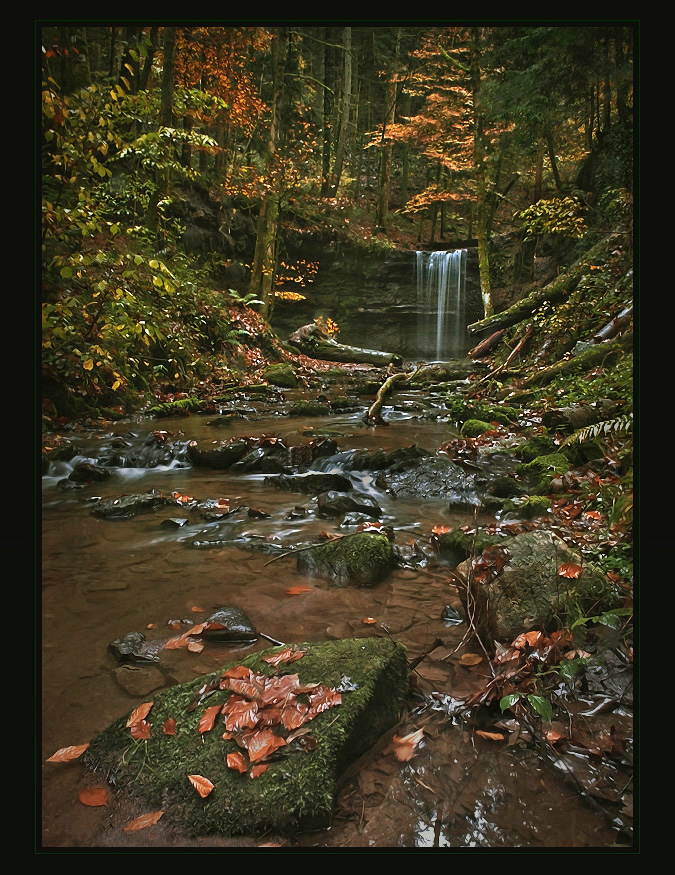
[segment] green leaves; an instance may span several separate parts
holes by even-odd
[[[541,716],[544,720],[551,721],[553,718],[552,706],[550,700],[543,696],[531,694],[524,694],[520,692],[515,692],[503,697],[500,701],[500,708],[502,712],[508,709],[512,709],[520,700],[525,699],[535,712]]]

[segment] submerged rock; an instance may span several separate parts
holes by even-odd
[[[117,792],[126,792],[149,811],[160,810],[175,829],[192,836],[222,835],[227,836],[294,832],[331,826],[337,782],[348,766],[376,743],[398,721],[407,696],[409,672],[405,649],[387,638],[368,637],[280,647],[253,654],[218,671],[153,694],[145,719],[145,738],[136,742],[126,714],[92,740],[82,760],[88,768],[114,782]],[[224,674],[229,667],[228,677],[255,679],[247,685],[247,715],[236,718],[224,707],[240,697]],[[142,744],[148,768],[141,767],[129,750]],[[277,685],[283,693],[284,709],[272,694]],[[284,664],[284,653],[294,653],[291,666]],[[167,721],[175,723],[175,733],[166,734]],[[191,780],[207,788],[203,797]]]
[[[252,643],[258,639],[258,634],[252,622],[243,610],[235,607],[221,607],[206,620],[206,627],[201,635],[205,640],[233,643]]]
[[[395,553],[391,542],[386,535],[362,532],[358,532],[300,552],[297,557],[297,570],[308,576],[316,576],[340,585],[372,586],[384,579],[395,565]]]
[[[317,502],[317,509],[320,516],[331,518],[337,517],[347,513],[364,513],[371,517],[381,517],[382,511],[376,500],[371,496],[354,490],[348,493],[335,491],[327,491],[318,495]]]

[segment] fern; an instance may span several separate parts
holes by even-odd
[[[625,434],[632,431],[633,417],[631,413],[609,420],[605,420],[583,428],[576,431],[561,443],[561,447],[574,443],[584,443],[588,441],[612,435]]]

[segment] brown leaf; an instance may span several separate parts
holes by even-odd
[[[285,649],[264,659],[265,662],[271,665],[277,666],[283,664],[291,663],[298,660],[304,656],[305,651],[296,650],[292,648],[285,648]]]
[[[464,653],[458,662],[464,666],[471,666],[479,664],[483,659],[483,657],[477,654],[469,653]]]
[[[378,623],[376,618],[368,617],[367,617],[362,619],[362,623],[369,625]]]
[[[504,740],[504,735],[501,733],[493,732],[489,732],[481,730],[476,730],[475,734],[483,738],[490,740],[500,741]]]
[[[397,735],[393,735],[394,751],[396,759],[402,762],[409,761],[413,756],[418,745],[422,740],[424,729],[419,729],[408,734],[408,735],[401,737]]]
[[[103,787],[92,787],[81,790],[78,796],[80,802],[85,805],[92,807],[103,806],[107,804],[109,796],[107,788]]]
[[[126,728],[130,727],[134,724],[144,720],[153,706],[154,702],[145,702],[132,711],[126,723]]]
[[[265,763],[260,763],[253,766],[250,773],[250,778],[254,779],[265,772],[269,768],[269,764]]]
[[[174,718],[168,718],[165,722],[163,726],[163,733],[170,736],[174,736],[176,733],[176,722]]]
[[[260,731],[243,736],[242,740],[248,752],[251,763],[261,762],[267,758],[280,747],[286,745],[286,741],[281,737],[277,735],[270,730],[265,729]]]
[[[214,784],[205,777],[198,775],[188,775],[188,778],[199,794],[202,798],[206,798],[211,793],[214,788]]]
[[[299,594],[306,592],[309,592],[313,590],[313,588],[308,586],[302,586],[298,585],[300,586],[295,586],[290,588],[286,590],[286,594],[292,595]]]
[[[124,829],[124,831],[134,831],[143,829],[152,825],[156,824],[163,815],[164,811],[158,811],[146,814],[139,817],[130,822]]]
[[[568,563],[563,563],[558,570],[558,575],[568,578],[575,579],[579,577],[583,569],[582,566],[575,563],[570,562]]]
[[[82,745],[65,747],[58,750],[50,757],[45,761],[59,763],[71,761],[80,757],[89,746],[89,742]]]
[[[248,765],[246,759],[242,753],[237,751],[232,753],[227,754],[226,760],[228,768],[244,773],[247,771]]]
[[[145,720],[141,720],[132,724],[129,728],[130,733],[133,738],[139,740],[148,740],[151,736],[151,724]]]
[[[207,707],[198,724],[198,730],[199,734],[203,734],[203,733],[211,730],[214,726],[216,717],[222,708],[221,704],[213,706]]]

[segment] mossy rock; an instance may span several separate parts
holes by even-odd
[[[306,416],[310,417],[315,416],[327,416],[330,412],[330,405],[316,401],[298,401],[290,407],[288,414],[291,416]]]
[[[275,668],[265,660],[286,648],[276,647],[253,654],[218,671],[155,694],[147,719],[150,725],[150,738],[134,741],[127,726],[128,714],[120,718],[92,741],[82,760],[86,766],[105,776],[120,791],[125,791],[150,811],[162,810],[176,828],[188,835],[255,835],[268,832],[285,834],[330,826],[338,780],[348,765],[369,750],[398,721],[407,695],[409,671],[404,647],[386,638],[375,637],[293,645],[305,655],[293,662]],[[340,693],[341,701],[303,724],[307,732],[279,747],[267,762],[269,768],[252,780],[250,766],[244,774],[227,766],[227,754],[246,753],[234,738],[223,738],[223,717],[219,714],[212,729],[199,733],[199,724],[207,708],[225,704],[233,693],[218,686],[224,671],[238,664],[266,675],[297,675],[301,685],[320,684]],[[189,774],[207,778],[215,788],[203,799],[188,779]],[[193,710],[189,709],[201,690],[211,683],[216,690]],[[176,720],[175,735],[166,735],[162,728],[168,719]],[[288,739],[289,731],[273,723],[274,733]]]
[[[552,437],[547,434],[539,434],[533,436],[516,448],[514,453],[525,462],[530,462],[540,456],[544,456],[556,452],[557,447]]]
[[[384,579],[395,565],[395,556],[392,544],[387,536],[375,533],[359,532],[297,553],[297,571],[308,576],[316,576],[340,585],[372,586]]]
[[[294,388],[298,386],[298,379],[292,367],[286,363],[278,363],[268,366],[263,373],[263,378],[273,385],[283,388]]]
[[[533,491],[540,494],[549,491],[552,479],[566,473],[571,467],[570,462],[564,454],[558,452],[539,456],[529,462],[521,464],[517,469],[518,474],[528,479],[535,487]]]
[[[182,399],[153,406],[147,411],[149,416],[158,417],[165,417],[185,415],[199,411],[202,407],[202,402],[199,398],[193,397]]]
[[[493,429],[494,427],[491,423],[476,419],[469,419],[463,423],[460,431],[464,435],[471,437],[475,437]]]
[[[474,533],[468,534],[458,529],[433,536],[433,542],[441,559],[450,565],[456,566],[473,554],[479,555],[488,547],[503,543],[503,538],[485,533],[479,529]]]
[[[462,423],[473,419],[485,422],[497,422],[504,425],[512,423],[518,417],[518,409],[507,405],[482,401],[468,401],[461,398],[451,397],[446,402],[446,406],[451,416],[455,422]]]

